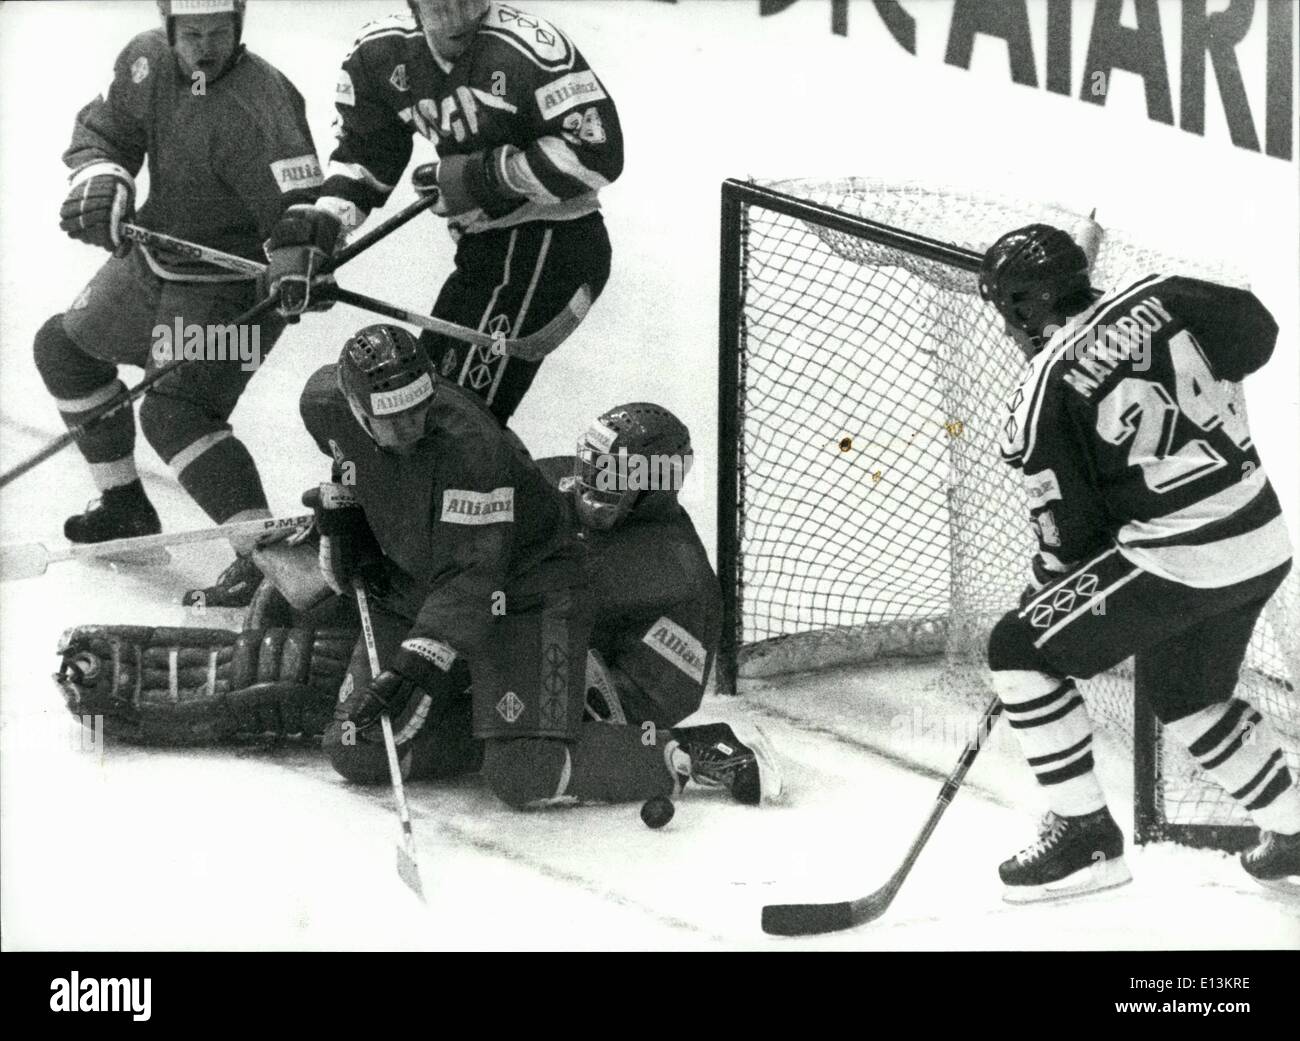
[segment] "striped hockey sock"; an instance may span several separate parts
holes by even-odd
[[[1092,727],[1083,699],[1072,681],[1033,671],[1008,670],[993,672],[993,685],[1003,703],[1008,722],[1053,811],[1062,816],[1077,817],[1100,810],[1106,805],[1105,797],[1095,773],[1092,751]]]
[[[1210,706],[1184,718],[1167,723],[1165,728],[1187,748],[1202,769],[1246,810],[1261,829],[1286,834],[1300,833],[1300,791],[1294,783],[1279,741],[1259,712],[1243,699],[1232,698],[1227,701]]]

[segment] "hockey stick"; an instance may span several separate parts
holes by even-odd
[[[0,546],[0,581],[26,579],[44,574],[50,564],[74,560],[89,560],[126,553],[225,538],[254,537],[270,533],[306,527],[314,520],[312,513],[284,517],[256,519],[191,530],[112,540],[97,543],[75,544],[65,548],[50,550],[43,543],[35,542]]]
[[[878,919],[887,911],[942,816],[962,784],[1003,707],[999,699],[994,698],[982,715],[974,738],[966,745],[955,767],[942,786],[933,809],[902,863],[885,885],[869,895],[851,901],[816,904],[777,904],[763,906],[761,923],[763,931],[770,934],[787,936],[825,933],[849,928]]]
[[[149,374],[117,397],[101,406],[27,458],[0,475],[0,489],[76,441],[105,419],[130,406],[153,386],[188,360],[182,358],[171,362]],[[321,274],[328,273],[352,259],[436,203],[436,193],[418,199],[342,249],[322,265]],[[227,324],[238,326],[257,320],[278,303],[278,293],[273,293]],[[206,251],[207,247],[174,239],[178,247]],[[259,267],[255,262],[234,258],[242,264]]]
[[[423,903],[425,899],[419,871],[417,854],[392,726],[388,713],[384,711],[380,718],[391,781],[402,834],[401,841],[396,848],[396,865],[398,875]],[[353,583],[371,675],[377,677],[381,670],[372,624],[365,580],[359,576],[354,576]]]
[[[481,332],[434,317],[413,312],[371,297],[335,286],[328,286],[322,293],[340,302],[419,327],[427,331],[457,339],[474,345],[492,348],[495,353],[535,361],[544,357],[568,335],[582,319],[576,314],[565,320],[565,313],[538,331],[516,340]]]
[[[265,270],[264,264],[162,233],[153,231],[131,223],[120,225],[120,232],[123,238],[133,241],[143,246],[155,246],[180,254],[190,259],[210,263],[253,278],[260,276]]]

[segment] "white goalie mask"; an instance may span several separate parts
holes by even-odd
[[[489,0],[409,0],[409,5],[432,50],[445,61],[454,61],[466,50],[489,8]]]

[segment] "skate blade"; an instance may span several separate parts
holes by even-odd
[[[1286,876],[1274,879],[1263,879],[1251,877],[1261,887],[1294,900],[1300,900],[1300,876]]]
[[[1132,876],[1123,859],[1119,857],[1112,860],[1100,861],[1058,881],[1039,886],[1025,886],[1005,887],[1002,900],[1011,904],[1025,904],[1066,900],[1119,887],[1132,881]]]
[[[738,727],[737,738],[745,744],[754,752],[759,769],[760,783],[760,799],[762,804],[773,804],[782,801],[785,795],[784,779],[779,759],[770,741],[762,729],[752,722],[748,721]]]
[[[156,547],[151,549],[126,550],[116,553],[99,556],[95,558],[95,562],[113,567],[119,566],[136,567],[163,566],[171,563],[172,556],[166,547]]]

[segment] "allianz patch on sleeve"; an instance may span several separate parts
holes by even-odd
[[[514,487],[501,487],[489,492],[480,492],[452,489],[444,490],[441,517],[442,522],[470,525],[480,525],[514,521]]]
[[[660,617],[643,638],[643,642],[698,683],[703,683],[707,655],[703,644],[684,628],[667,617]]]
[[[320,186],[324,181],[319,161],[315,155],[308,154],[301,156],[275,161],[270,164],[271,172],[283,194],[293,190]]]
[[[542,86],[534,92],[542,120],[548,120],[580,105],[605,99],[606,94],[592,71],[586,70],[568,74]]]

